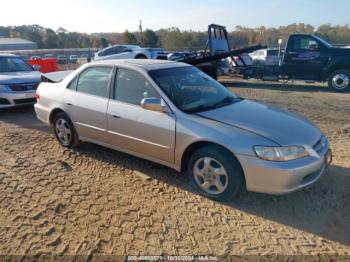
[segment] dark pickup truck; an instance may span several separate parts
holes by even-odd
[[[328,82],[328,86],[336,91],[341,92],[350,91],[350,48],[335,47],[319,37],[312,35],[294,34],[289,37],[286,45],[286,49],[281,54],[279,65],[277,69],[269,68],[262,73],[260,69],[252,70],[256,72],[252,74],[263,78],[263,76],[272,76],[274,73],[278,80],[279,79],[301,80],[323,82]],[[259,70],[258,74],[255,73]]]

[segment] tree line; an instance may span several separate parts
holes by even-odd
[[[181,31],[179,28],[175,27],[154,31],[150,29],[146,29],[143,33],[126,31],[122,33],[97,33],[89,34],[74,32],[69,32],[61,27],[57,31],[37,25],[24,25],[22,26],[10,26],[6,27],[0,26],[0,37],[21,38],[29,40],[37,43],[39,48],[51,49],[54,48],[88,48],[86,47],[101,48],[105,47],[111,44],[135,44],[147,47],[160,47],[169,50],[181,50],[204,49],[207,41],[207,32],[187,31]],[[330,24],[325,24],[316,28],[311,25],[302,23],[296,23],[285,26],[281,26],[277,28],[273,27],[268,28],[264,27],[252,28],[238,26],[232,31],[228,33],[229,41],[232,48],[239,48],[245,46],[257,44],[264,44],[270,47],[277,47],[278,39],[282,39],[284,43],[290,34],[295,33],[315,34],[332,43],[338,45],[350,45],[350,30],[349,25],[339,26],[334,26]]]

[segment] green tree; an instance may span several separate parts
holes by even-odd
[[[104,48],[108,47],[109,44],[108,43],[107,39],[103,37],[101,37],[100,40],[102,48]]]
[[[127,30],[124,33],[123,38],[123,42],[126,44],[137,44],[137,40],[135,34],[131,33]]]
[[[9,29],[6,27],[4,27],[0,26],[0,37],[9,37]]]
[[[154,31],[149,29],[147,29],[144,31],[143,38],[143,42],[144,46],[151,47],[156,47],[158,42],[158,37]]]

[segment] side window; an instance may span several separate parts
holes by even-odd
[[[110,80],[112,69],[111,67],[91,67],[81,73],[78,80],[77,87],[77,91],[80,92],[97,96],[102,97],[108,97],[108,87]]]
[[[118,69],[115,82],[116,84],[114,88],[114,99],[119,101],[128,103],[136,105],[140,105],[141,101],[145,98],[160,98],[159,94],[154,89],[148,81],[139,73],[131,70],[123,69]]]
[[[103,53],[104,56],[116,54],[122,53],[126,48],[125,46],[113,46],[115,47],[111,47],[105,50]]]
[[[114,47],[111,47],[106,49],[102,52],[102,56],[105,56],[113,54],[113,51]]]
[[[305,37],[299,36],[301,37],[296,37],[294,40],[293,47],[293,51],[297,51],[302,52],[309,51],[317,49],[318,45],[317,41],[314,39],[309,37]]]
[[[118,54],[123,52],[126,48],[125,46],[117,46],[114,50],[113,54]]]
[[[69,84],[67,87],[67,89],[74,90],[76,91],[77,81],[78,77],[75,77]]]

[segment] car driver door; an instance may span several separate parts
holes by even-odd
[[[175,133],[175,126],[176,122],[174,114],[157,111],[148,110],[141,107],[141,101],[145,98],[160,98],[159,94],[145,77],[139,72],[128,69],[119,68],[116,74],[112,98],[109,103],[107,112],[108,124],[109,141],[119,148],[148,157],[170,163],[174,163]]]
[[[319,80],[322,67],[324,63],[324,58],[321,51],[322,46],[320,44],[314,37],[301,35],[299,36],[294,36],[292,40],[288,42],[287,52],[284,55],[284,61],[282,67],[284,72],[285,72],[290,76],[297,79],[308,80]]]

